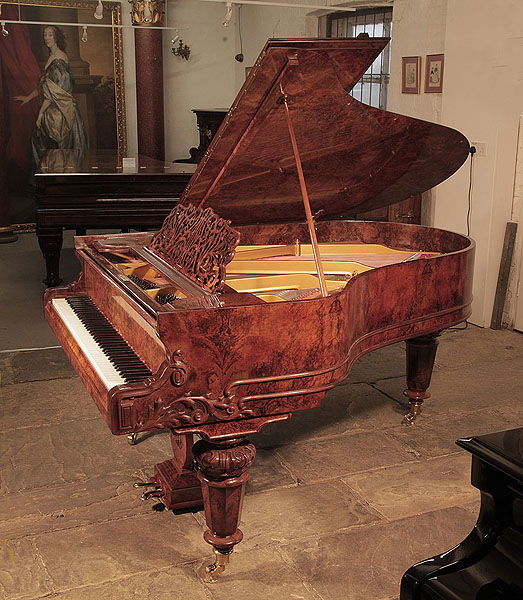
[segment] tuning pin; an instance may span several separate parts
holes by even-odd
[[[83,27],[83,32],[81,38],[82,42],[84,42],[84,43],[88,41],[87,31],[87,27],[85,24]]]

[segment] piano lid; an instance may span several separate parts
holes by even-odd
[[[359,37],[355,39],[275,40],[268,41],[180,200],[184,204],[212,207],[219,215],[235,224],[301,221],[305,218],[296,165],[282,101],[282,91],[286,94],[301,159],[312,211],[320,219],[347,217],[389,205],[431,188],[446,179],[460,167],[467,157],[469,145],[465,137],[453,129],[373,108],[354,99],[349,92],[387,44],[388,38]]]

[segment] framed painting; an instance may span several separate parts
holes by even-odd
[[[443,84],[444,56],[443,54],[439,54],[435,55],[427,55],[426,59],[425,80],[425,93],[441,93]]]
[[[0,35],[1,114],[0,140],[7,158],[8,199],[11,223],[16,224],[35,222],[34,174],[42,165],[49,150],[63,150],[63,157],[74,156],[73,166],[78,164],[78,158],[87,152],[106,150],[125,156],[127,148],[123,70],[123,53],[120,2],[103,1],[103,18],[94,15],[98,2],[94,0],[8,0],[0,4],[0,17],[8,34]]]
[[[402,57],[402,93],[407,93],[420,94],[421,63],[421,57],[417,56],[418,57]]]

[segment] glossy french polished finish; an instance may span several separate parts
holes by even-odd
[[[448,178],[466,159],[469,144],[461,134],[448,128],[361,105],[348,93],[388,41],[383,39],[360,38],[328,40],[269,40],[176,207],[159,232],[76,238],[76,250],[83,267],[81,278],[71,286],[46,292],[45,315],[114,435],[170,428],[174,457],[156,466],[153,493],[169,508],[192,507],[203,501],[208,529],[204,536],[219,555],[208,573],[214,577],[221,573],[235,544],[243,537],[238,527],[245,483],[256,450],[244,437],[268,424],[289,418],[292,412],[318,406],[327,391],[344,380],[358,356],[400,340],[407,340],[407,395],[413,407],[409,421],[413,420],[428,392],[437,343],[437,333],[466,319],[470,313],[474,242],[456,233],[414,225],[353,221],[345,217],[406,199]],[[68,324],[63,298],[86,296],[153,375],[140,381],[108,384],[74,326]],[[204,438],[192,447],[193,433]],[[85,336],[106,335],[88,331]]]
[[[512,430],[459,440],[457,444],[472,453],[472,484],[481,491],[481,506],[478,520],[473,530],[466,539],[453,549],[414,565],[403,576],[401,587],[401,600],[506,600],[520,600],[523,596],[523,427]]]

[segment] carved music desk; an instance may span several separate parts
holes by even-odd
[[[136,154],[136,169],[123,169],[121,157],[113,150],[93,150],[83,154],[73,150],[49,150],[43,158],[35,176],[36,192],[36,231],[40,247],[46,263],[46,277],[43,282],[48,286],[55,286],[60,284],[59,264],[64,228],[69,228],[84,232],[88,229],[137,229],[158,228],[174,206],[190,179],[196,167],[190,164],[184,165],[159,161]]]
[[[412,422],[427,396],[439,332],[466,319],[470,313],[474,243],[466,236],[423,226],[351,220],[347,218],[397,202],[429,189],[451,175],[467,159],[469,144],[459,132],[442,126],[379,110],[358,102],[348,93],[389,41],[384,39],[269,40],[178,203],[158,232],[78,237],[74,245],[83,268],[79,280],[70,286],[46,291],[44,313],[113,434],[129,435],[161,428],[170,429],[174,458],[157,465],[146,496],[157,497],[168,509],[204,505],[208,527],[204,537],[215,549],[216,562],[208,568],[212,577],[220,573],[243,533],[238,529],[244,488],[256,448],[245,438],[269,423],[287,419],[296,411],[318,406],[326,392],[345,379],[354,361],[367,352],[404,339],[407,343],[407,391],[411,409],[406,422]]]

